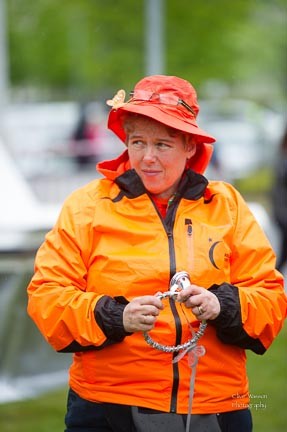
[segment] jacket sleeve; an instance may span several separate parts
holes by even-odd
[[[275,254],[263,231],[239,193],[232,189],[234,196],[230,203],[231,216],[233,220],[234,230],[231,248],[230,269],[231,273],[230,282],[219,285],[213,285],[210,289],[219,299],[221,311],[218,317],[209,323],[216,328],[217,336],[222,342],[239,346],[245,349],[250,349],[258,354],[263,354],[267,349],[281,329],[286,318],[287,302],[282,275],[275,268]]]
[[[125,332],[122,321],[122,314],[125,306],[123,301],[94,292],[90,292],[86,290],[88,274],[88,260],[91,243],[89,215],[83,213],[81,207],[81,197],[67,199],[63,207],[56,225],[46,236],[45,240],[38,250],[35,261],[35,271],[28,287],[28,313],[46,339],[56,351],[71,352],[101,349],[107,345],[121,341],[129,333]],[[85,223],[81,222],[84,217]]]

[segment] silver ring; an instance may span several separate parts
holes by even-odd
[[[198,308],[198,315],[202,315],[205,311],[203,310],[201,306],[197,306]]]

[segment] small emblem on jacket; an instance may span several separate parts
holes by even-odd
[[[222,260],[218,257],[217,250],[215,250],[221,247],[215,248],[223,242],[221,241],[216,241],[212,243],[209,249],[209,257],[210,261],[215,268],[219,270],[220,268],[221,263],[218,262]]]

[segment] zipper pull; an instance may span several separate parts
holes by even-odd
[[[174,200],[176,196],[176,193],[174,193],[169,199],[167,205],[167,209],[170,207]]]
[[[186,217],[185,221],[185,225],[187,225],[187,232],[188,236],[191,236],[192,234],[192,221],[191,219],[187,219]]]

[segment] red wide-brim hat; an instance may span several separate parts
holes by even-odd
[[[190,167],[199,173],[204,171],[211,157],[213,148],[210,144],[214,143],[216,139],[198,126],[196,120],[199,110],[196,91],[192,85],[187,81],[176,76],[156,75],[152,75],[144,78],[137,83],[134,89],[130,94],[130,98],[125,102],[126,95],[124,90],[119,90],[112,100],[106,102],[112,107],[108,119],[108,128],[114,132],[125,144],[126,142],[126,135],[123,126],[123,122],[124,114],[132,113],[146,116],[167,126],[194,136],[196,144],[200,144],[197,151],[192,159]]]

